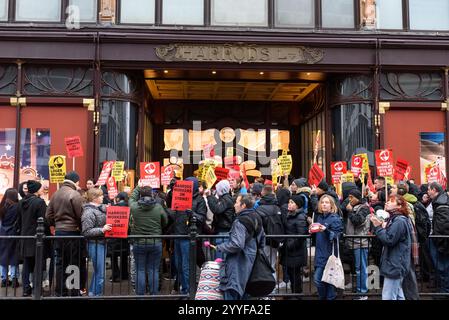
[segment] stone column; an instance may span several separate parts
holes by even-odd
[[[116,10],[117,0],[99,0],[101,1],[100,14],[99,12],[100,19],[100,23],[104,25],[108,25],[115,24]]]
[[[360,0],[361,15],[361,24],[364,30],[372,30],[376,29],[376,1],[374,0]]]

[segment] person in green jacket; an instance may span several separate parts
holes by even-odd
[[[156,202],[152,189],[149,187],[137,187],[133,191],[129,200],[130,212],[130,235],[149,235],[153,236],[162,234],[162,229],[168,224],[168,218],[166,213],[162,206]],[[148,274],[148,280],[151,295],[158,294],[159,278],[159,267],[162,255],[162,244],[160,239],[152,238],[141,239],[134,239],[133,252],[136,265],[136,291],[137,295],[144,295],[146,290],[146,274]]]

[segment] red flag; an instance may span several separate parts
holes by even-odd
[[[404,180],[405,176],[405,174],[409,165],[408,161],[397,158],[396,165],[394,171],[394,180],[397,181]]]
[[[317,164],[314,164],[310,170],[309,173],[309,177],[308,181],[310,186],[316,186],[323,180],[324,176],[324,174],[321,169]]]
[[[230,170],[226,168],[216,167],[214,170],[217,178],[217,182],[222,180],[226,180],[228,177],[229,172]]]

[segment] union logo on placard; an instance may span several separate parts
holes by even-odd
[[[155,163],[149,163],[145,165],[144,169],[145,173],[149,174],[153,174],[155,172],[156,168],[154,164]]]
[[[379,158],[383,161],[385,161],[385,162],[389,160],[390,156],[390,154],[388,150],[384,150],[380,152]]]
[[[343,170],[343,166],[342,162],[338,162],[334,165],[334,169],[337,171],[341,171]]]
[[[354,157],[354,165],[358,166],[360,165],[362,160],[361,157]]]

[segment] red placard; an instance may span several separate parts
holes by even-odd
[[[172,205],[171,209],[174,210],[183,211],[188,209],[192,209],[193,187],[193,181],[177,181],[173,189]]]
[[[351,159],[351,172],[353,173],[354,177],[359,177],[362,170],[363,164],[363,159],[361,156],[357,155],[353,155]]]
[[[103,167],[100,175],[98,180],[96,184],[98,186],[105,185],[108,178],[113,168],[115,161],[106,161],[103,163]]]
[[[127,238],[128,234],[128,228],[130,211],[130,207],[114,206],[108,206],[106,213],[106,224],[111,224],[112,226],[111,231],[105,231],[105,237],[118,238]]]
[[[384,149],[382,150],[376,150],[375,152],[377,171],[379,176],[383,176],[384,177],[388,176],[392,177],[394,173],[394,165],[393,154],[391,149]]]
[[[115,178],[111,176],[111,177],[108,178],[106,183],[109,199],[113,199],[118,195],[118,191],[116,183]]]
[[[228,179],[228,175],[230,170],[226,168],[216,167],[214,171],[217,178],[217,182],[219,181]]]
[[[437,183],[441,184],[442,180],[442,176],[440,167],[436,165],[434,165],[434,166],[426,168],[425,171],[425,172],[427,179],[427,183],[429,184],[433,182],[437,182]]]
[[[83,151],[81,143],[81,139],[78,135],[73,137],[67,137],[64,139],[65,141],[67,153],[69,158],[83,157]]]
[[[336,162],[331,162],[331,170],[332,180],[333,184],[338,184],[340,183],[341,175],[347,172],[347,163],[344,161],[338,161]]]
[[[317,164],[314,164],[310,170],[309,173],[309,177],[308,181],[310,186],[316,186],[321,182],[324,177],[324,174],[321,169]]]
[[[149,186],[152,188],[160,188],[160,163],[158,162],[141,162],[140,165],[140,177],[142,184],[142,186]]]
[[[174,171],[173,166],[163,166],[161,169],[161,184],[167,186],[171,183],[170,182],[174,177]]]
[[[394,171],[394,180],[397,181],[404,180],[407,169],[409,166],[409,165],[408,161],[397,158],[396,165]]]

